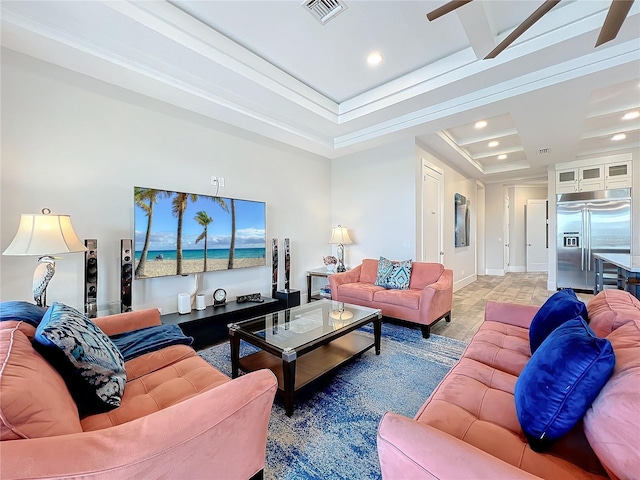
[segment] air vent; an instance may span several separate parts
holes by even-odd
[[[545,155],[550,154],[550,148],[540,148],[542,149],[538,149],[536,153],[538,155]]]
[[[302,5],[319,21],[323,24],[325,24],[330,20],[336,17],[338,14],[343,12],[347,7],[341,0],[306,0]]]

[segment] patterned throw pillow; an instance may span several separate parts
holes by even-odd
[[[81,416],[109,411],[119,406],[126,382],[126,375],[123,356],[110,339],[92,322],[87,317],[71,307],[54,302],[45,314],[36,331],[33,347],[60,373],[77,405]]]
[[[378,268],[377,277],[374,283],[377,286],[385,287],[386,280],[389,275],[393,269],[393,262],[381,256],[378,263]]]
[[[393,266],[385,281],[384,287],[390,289],[399,289],[403,290],[409,288],[412,266],[412,259],[401,261],[402,262],[393,262]]]

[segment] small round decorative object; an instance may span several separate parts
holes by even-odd
[[[224,305],[226,302],[227,294],[225,290],[221,288],[219,288],[214,291],[213,296],[213,306],[215,307]]]

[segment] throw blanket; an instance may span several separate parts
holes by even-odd
[[[188,337],[184,335],[178,325],[167,324],[169,325],[163,325],[148,327],[112,336],[110,338],[123,355],[125,362],[138,356],[170,346],[179,344],[190,345],[193,343],[193,337]]]

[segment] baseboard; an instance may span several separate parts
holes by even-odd
[[[487,269],[486,271],[486,275],[493,276],[503,276],[505,275],[505,271],[502,269]]]
[[[475,274],[460,280],[459,280],[453,284],[453,290],[454,292],[461,288],[465,287],[465,286],[469,285],[477,280],[477,275]]]
[[[507,269],[508,272],[519,273],[527,273],[526,266],[508,266]]]

